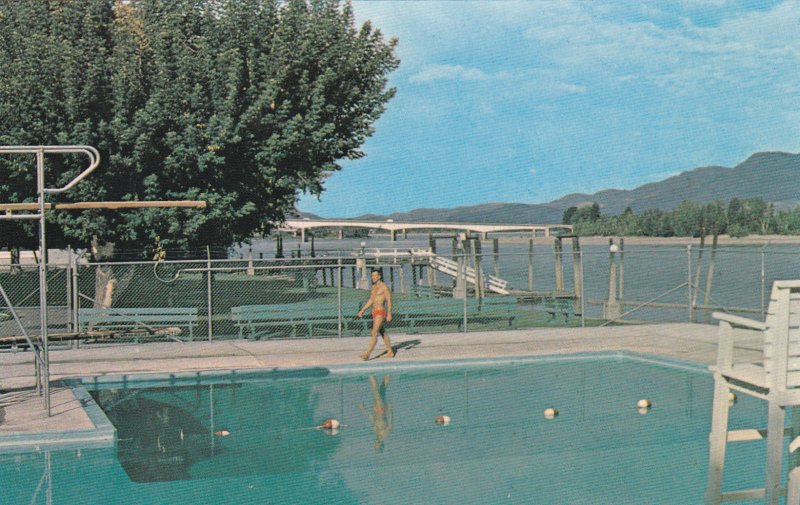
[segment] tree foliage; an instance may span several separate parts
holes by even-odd
[[[574,225],[579,235],[610,235],[663,237],[676,236],[691,236],[695,237],[726,233],[738,237],[754,234],[800,234],[800,207],[791,210],[775,213],[773,205],[760,198],[751,198],[743,199],[733,198],[726,204],[721,201],[714,201],[703,205],[687,200],[671,211],[664,211],[657,209],[649,209],[636,216],[629,208],[618,216],[602,216],[596,203],[589,206],[579,207],[571,207],[564,212],[562,223]]]
[[[206,245],[230,245],[280,222],[302,192],[321,195],[326,177],[340,168],[339,161],[364,156],[360,149],[396,90],[387,86],[387,75],[398,66],[394,45],[368,23],[356,28],[351,7],[336,0],[139,0],[124,2],[109,0],[43,0],[35,2],[0,1],[0,145],[85,144],[97,146],[103,159],[101,168],[59,201],[200,199],[209,202],[206,211],[159,209],[113,212],[52,213],[49,243],[88,247],[93,237],[148,255],[159,237],[164,246],[190,248]],[[35,197],[35,176],[31,157],[0,158],[0,202],[32,201]],[[85,166],[85,159],[47,157],[48,186],[68,181]],[[4,222],[0,247],[36,242],[32,225]]]

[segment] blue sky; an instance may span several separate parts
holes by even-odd
[[[669,0],[665,1],[388,1],[353,1],[358,22],[368,19],[387,36],[398,37],[401,65],[389,78],[398,91],[364,147],[366,158],[344,162],[342,171],[332,174],[320,199],[304,194],[297,208],[326,217],[353,217],[368,213],[386,214],[423,207],[448,208],[494,202],[545,203],[569,193],[631,188],[701,166],[735,166],[754,152],[776,150],[798,153],[800,144],[800,1]]]

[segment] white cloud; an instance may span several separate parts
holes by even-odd
[[[491,74],[485,72],[477,68],[470,67],[466,67],[462,65],[450,65],[434,64],[432,65],[427,65],[420,71],[410,77],[408,81],[420,83],[445,80],[474,81],[485,81],[497,79],[504,79],[509,77],[508,72],[501,71]]]

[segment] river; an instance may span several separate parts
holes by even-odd
[[[626,245],[623,252],[614,255],[615,270],[621,278],[616,287],[617,293],[634,305],[626,305],[625,310],[634,308],[636,302],[655,301],[659,303],[686,304],[692,295],[687,283],[700,287],[695,295],[698,304],[704,303],[711,255],[710,246],[701,254],[697,245],[689,249],[684,245]],[[800,278],[800,247],[794,244],[775,244],[766,246],[721,246],[717,249],[708,305],[729,309],[746,308],[756,311],[745,315],[757,317],[768,302],[771,283],[775,280]],[[498,237],[499,255],[495,263],[492,238],[481,241],[483,271],[508,281],[512,288],[520,290],[551,291],[555,285],[555,257],[552,240],[538,239],[530,255],[528,242],[518,236]],[[314,239],[314,253],[318,257],[354,256],[363,243],[368,254],[375,249],[395,249],[428,248],[428,235],[413,234],[393,242],[385,234],[366,238]],[[610,255],[608,245],[594,243],[582,246],[582,256],[584,295],[587,301],[607,299],[609,291]],[[689,307],[678,308],[638,309],[625,317],[632,320],[689,321]],[[275,239],[255,239],[252,244],[234,250],[231,256],[246,258],[251,251],[254,259],[275,257]],[[573,257],[570,239],[563,239],[563,286],[568,290],[573,290]],[[283,241],[284,256],[299,252],[305,257],[311,252],[311,242],[302,243],[297,237],[285,237]],[[439,235],[436,241],[437,253],[448,257],[452,255],[452,237]],[[600,305],[589,303],[586,307],[586,317],[598,317],[603,313]],[[452,285],[452,278],[439,273],[438,284]],[[529,281],[529,264],[533,265],[532,286]],[[698,320],[704,320],[706,312],[698,312]],[[702,266],[698,277],[696,271],[699,261]],[[411,275],[406,274],[406,283],[410,283]]]

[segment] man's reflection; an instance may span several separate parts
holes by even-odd
[[[362,402],[360,408],[368,417],[373,427],[376,437],[374,446],[377,451],[382,451],[384,446],[384,439],[391,433],[393,416],[390,404],[386,402],[386,388],[390,380],[390,376],[384,376],[380,386],[375,376],[369,376],[373,399],[373,407],[371,411],[366,408]]]

